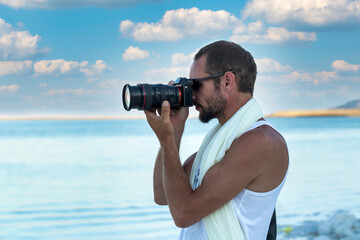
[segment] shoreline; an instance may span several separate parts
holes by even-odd
[[[360,109],[329,109],[325,110],[287,110],[279,111],[269,114],[265,115],[266,118],[286,118],[309,117],[360,117]],[[43,120],[48,121],[57,121],[86,120],[90,121],[123,120],[146,120],[145,116],[0,116],[0,121],[39,121]],[[193,119],[199,117],[196,115],[190,115],[188,119]]]
[[[146,116],[92,116],[42,116],[0,116],[0,121],[78,121],[105,121],[110,120],[108,121],[117,120],[146,120]],[[190,116],[187,118],[192,119],[197,118],[197,116]]]
[[[70,120],[68,121],[75,120],[87,120],[91,121],[106,120],[140,120],[145,119],[145,117],[137,116],[120,117],[108,116],[91,117],[86,116],[82,117],[76,116],[0,116],[0,121],[28,121],[32,120],[37,121],[45,120],[46,121],[50,121],[54,120],[55,121],[59,121],[59,120],[63,121]]]

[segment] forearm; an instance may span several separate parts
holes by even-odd
[[[184,132],[185,125],[185,121],[184,123],[179,125],[175,127],[174,128],[174,138],[177,149],[178,154],[179,153],[181,141],[183,132]]]
[[[156,135],[160,142],[161,148],[156,161],[154,169],[154,189],[156,201],[163,204],[168,204],[171,212],[177,216],[177,205],[182,202],[182,199],[177,197],[186,192],[182,191],[185,190],[191,193],[192,191],[185,172],[182,167],[179,157],[179,150],[181,139],[188,113],[188,108],[182,108],[177,111],[172,111],[170,108],[170,103],[167,101],[163,101],[161,109],[161,116],[157,115],[155,110],[144,111],[148,122],[150,126]],[[162,187],[161,184],[161,178],[162,180]]]
[[[167,205],[167,200],[164,188],[163,181],[163,160],[164,158],[163,149],[160,147],[156,158],[153,175],[153,182],[154,200],[157,204],[162,205]],[[174,138],[177,149],[181,148],[180,147],[181,139],[184,128],[183,124],[182,126],[179,127],[175,129],[174,134]],[[180,150],[177,150],[177,154],[178,152]]]
[[[153,177],[153,182],[154,200],[155,202],[160,205],[167,205],[167,201],[164,189],[163,182],[163,152],[162,148],[160,148],[157,155],[154,168]]]
[[[189,183],[189,181],[181,164],[179,157],[178,149],[174,138],[172,142],[170,138],[162,147],[163,157],[163,182],[164,190],[166,195],[167,203],[169,206],[170,211],[176,224],[181,224],[184,216],[184,211],[186,208],[187,201],[191,195],[193,191]]]

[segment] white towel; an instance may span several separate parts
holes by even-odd
[[[205,137],[202,143],[194,161],[191,172],[190,179],[191,186],[194,186],[194,181],[199,181],[199,185],[200,185],[204,176],[210,167],[222,160],[226,152],[230,147],[233,141],[241,135],[257,121],[264,116],[263,115],[261,108],[255,99],[253,97],[233,115],[223,126],[219,124],[213,127]],[[235,212],[231,201],[204,218],[204,223],[209,240],[229,240],[233,239],[240,240],[246,239]],[[195,179],[197,170],[199,167],[200,163],[200,170],[198,179]]]

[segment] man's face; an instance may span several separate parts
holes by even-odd
[[[215,87],[213,79],[202,81],[198,90],[193,92],[193,99],[196,110],[199,111],[199,120],[205,123],[209,122],[212,118],[217,118],[222,115],[227,102],[222,95],[220,89]],[[209,75],[205,71],[206,56],[203,56],[194,62],[191,68],[190,74],[190,78],[198,78],[205,77]]]

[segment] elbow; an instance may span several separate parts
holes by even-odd
[[[193,224],[188,224],[186,220],[178,219],[176,219],[174,218],[175,225],[180,228],[186,228],[192,225]]]
[[[195,222],[191,219],[192,215],[190,215],[190,211],[187,211],[189,210],[182,208],[184,209],[179,210],[175,212],[171,211],[171,208],[170,210],[172,217],[176,226],[180,228],[186,228],[194,224]],[[154,202],[158,205],[163,206],[168,205],[168,203],[166,198],[162,198],[158,196],[155,195],[154,198]]]
[[[180,228],[186,228],[196,223],[196,219],[195,221],[191,213],[188,211],[182,210],[184,211],[179,212],[175,214],[172,214],[173,219],[176,226]]]
[[[158,205],[163,206],[168,205],[167,202],[167,200],[163,198],[161,198],[155,195],[154,198],[154,202]]]

